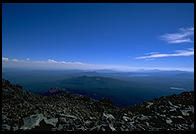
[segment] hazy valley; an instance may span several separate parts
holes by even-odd
[[[184,91],[192,91],[194,88],[194,72],[176,71],[162,71],[156,70],[148,71],[128,72],[124,72],[109,70],[96,70],[92,71],[76,70],[27,70],[19,69],[3,68],[2,77],[9,80],[15,84],[23,85],[24,90],[32,92],[32,93],[41,94],[47,91],[52,88],[59,88],[66,91],[76,94],[80,94],[88,96],[93,99],[99,100],[105,98],[109,98],[118,106],[127,106],[140,103],[144,101],[149,100],[163,96],[171,95],[180,93]]]

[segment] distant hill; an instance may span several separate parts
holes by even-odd
[[[61,83],[61,84],[66,86],[69,87],[77,88],[81,88],[81,89],[85,88],[89,89],[87,88],[93,89],[91,88],[95,89],[93,88],[106,89],[111,88],[111,87],[115,89],[116,88],[122,87],[128,85],[129,83],[130,82],[123,81],[109,77],[93,76],[88,76],[84,75],[84,76],[75,77],[63,80]]]
[[[172,71],[162,71],[154,70],[154,72],[142,71],[144,72],[124,72],[109,70],[47,70],[21,70],[9,69],[3,69],[2,76],[3,78],[8,79],[13,83],[18,84],[23,86],[24,90],[32,92],[32,93],[41,94],[48,91],[51,88],[57,87],[62,89],[63,88],[72,93],[82,94],[98,100],[102,99],[104,97],[110,98],[116,105],[121,106],[125,106],[137,104],[157,97],[170,95],[173,94],[177,94],[183,91],[189,91],[194,90],[194,72]],[[184,90],[173,90],[178,88]]]
[[[56,95],[66,93],[68,92],[64,89],[58,88],[52,88],[47,91],[42,93],[38,93],[41,95],[46,96]]]

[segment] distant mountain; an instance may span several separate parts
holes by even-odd
[[[95,70],[95,72],[102,73],[112,73],[123,72],[121,71],[109,69],[103,69],[101,70]]]
[[[66,93],[68,92],[64,89],[60,88],[52,88],[47,91],[42,93],[40,93],[40,95],[47,96],[55,95],[60,94]]]
[[[101,74],[95,71],[87,71],[79,73],[79,76],[97,76],[101,75]]]
[[[11,70],[4,70],[2,73],[2,78],[9,79],[12,83],[22,85],[24,88],[24,90],[39,94],[46,92],[52,87],[64,88],[72,93],[82,94],[98,100],[103,97],[107,97],[111,99],[115,104],[124,106],[129,105],[137,104],[145,100],[149,100],[162,95],[170,95],[176,93],[180,93],[180,90],[173,90],[169,88],[172,87],[182,88],[189,91],[194,89],[194,73],[192,72],[173,71],[143,72],[114,72],[108,73],[112,70],[100,70],[107,73],[96,72],[95,70],[88,70],[83,71],[79,70]]]
[[[83,76],[75,77],[63,80],[60,85],[64,86],[68,88],[85,89],[96,89],[94,88],[105,89],[111,88],[115,89],[118,88],[122,88],[128,85],[130,85],[130,82],[123,81],[109,77],[97,76],[91,76],[85,75]]]

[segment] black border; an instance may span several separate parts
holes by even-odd
[[[157,0],[159,1],[155,0],[2,0],[2,3],[194,3],[194,0]]]
[[[153,0],[129,0],[131,1],[125,0],[81,0],[83,1],[79,0],[2,0],[0,5],[1,9],[1,43],[1,47],[2,45],[2,3],[139,3],[137,4],[142,3],[193,3],[194,5],[194,13],[195,11],[195,1],[193,0],[157,0],[159,1]],[[125,133],[173,133],[190,133],[195,131],[195,128],[194,131],[142,131],[124,132]],[[79,133],[98,133],[96,132],[87,132],[79,131]],[[20,131],[17,133],[21,133],[25,132],[26,133],[31,132],[33,131]],[[0,93],[0,98],[2,98],[2,89]],[[2,60],[1,62],[1,71],[2,69]],[[2,46],[1,48],[1,56],[2,54]],[[1,108],[2,106],[2,99],[1,101]],[[1,118],[1,125],[2,123],[2,116]],[[2,132],[7,133],[6,131],[2,131]],[[66,132],[62,132],[65,133],[69,133],[68,131]],[[77,133],[76,131],[72,131],[72,132]],[[194,75],[194,81],[195,79],[195,73]],[[7,132],[10,133],[12,133],[12,131]],[[54,131],[54,133],[59,133],[55,131]],[[194,15],[194,20],[195,18],[195,13]],[[104,133],[106,132],[102,132],[100,133]],[[194,26],[195,28],[195,23]],[[195,64],[194,67],[195,69]],[[195,101],[194,104],[195,106]],[[2,115],[2,110],[1,113]],[[49,130],[48,132],[50,133]],[[52,130],[51,132],[53,133]],[[110,133],[112,132],[107,132]],[[116,133],[115,131],[114,133]],[[1,72],[2,74],[2,71]]]

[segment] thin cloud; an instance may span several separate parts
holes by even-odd
[[[145,54],[149,55],[154,54],[158,54],[160,52],[150,52]]]
[[[70,62],[62,61],[57,63],[66,64],[79,64],[84,65],[86,63],[78,62]]]
[[[12,59],[13,62],[19,62],[19,60],[17,59]]]
[[[14,59],[10,59],[3,57],[2,56],[2,61],[5,62],[24,62],[24,60]]]
[[[184,68],[166,67],[153,67],[129,66],[110,65],[106,65],[90,64],[79,62],[74,62],[58,61],[49,59],[48,61],[33,61],[29,60],[29,61],[26,60],[10,59],[4,57],[1,59],[4,59],[2,63],[2,67],[12,67],[30,69],[44,69],[42,70],[49,69],[55,69],[59,70],[63,69],[72,69],[89,70],[109,69],[114,70],[127,72],[128,71],[133,71],[148,70],[152,70],[156,69],[161,70],[174,70],[189,71],[193,72],[195,70],[192,68]],[[178,53],[186,53],[182,50],[178,50]],[[193,49],[189,49],[190,51],[194,51]]]
[[[3,57],[2,56],[2,61],[8,61],[10,59]]]
[[[57,63],[57,61],[50,59],[48,59],[48,63]]]
[[[187,49],[189,50],[178,50],[174,52],[176,53],[168,54],[151,54],[147,56],[136,57],[136,59],[152,59],[157,58],[170,57],[185,56],[193,56],[194,54],[194,49],[192,48]]]
[[[185,43],[189,43],[193,42],[190,37],[194,35],[194,27],[189,27],[191,28],[181,28],[180,27],[179,32],[175,33],[170,33],[172,34],[167,33],[159,37],[161,38],[161,39],[166,41],[170,44],[176,44]]]

